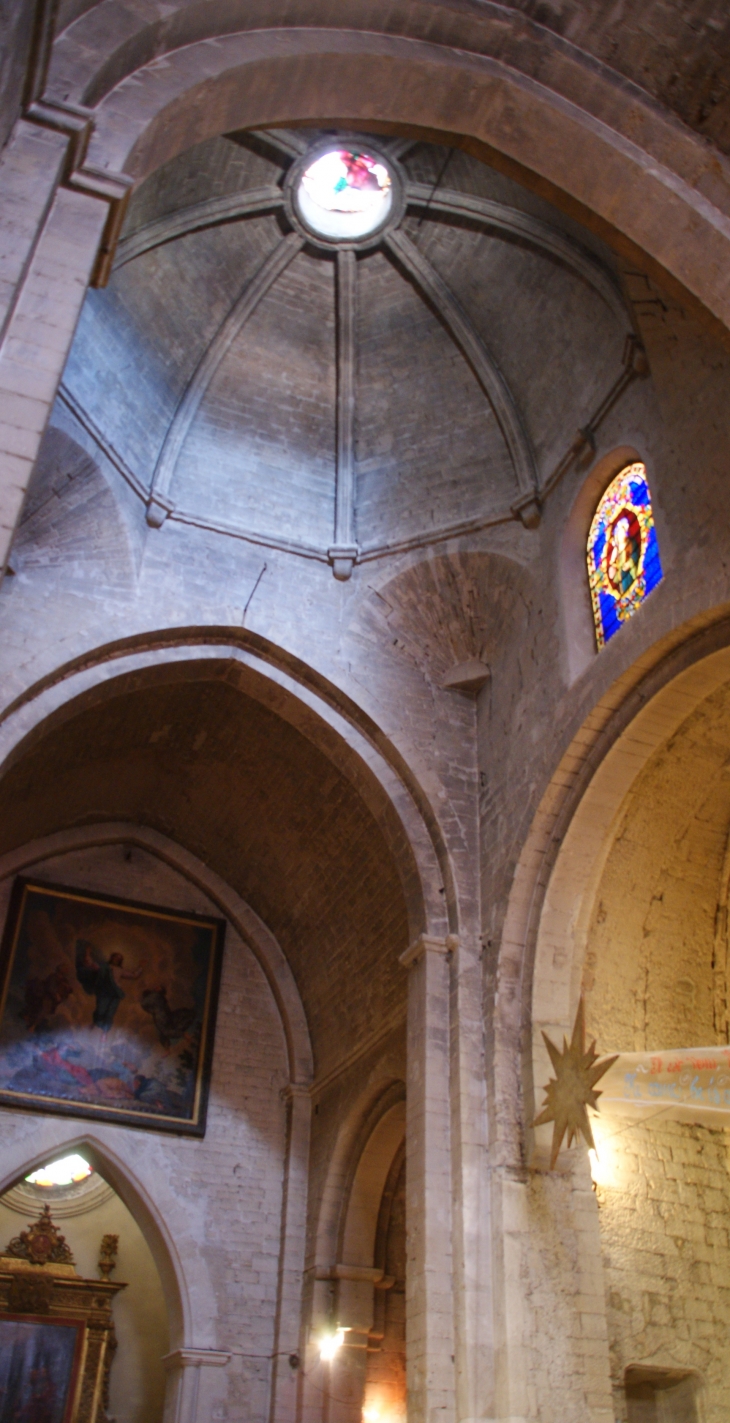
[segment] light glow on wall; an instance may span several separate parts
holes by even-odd
[[[362,1411],[362,1423],[405,1423],[406,1413],[405,1404],[403,1400],[393,1398],[380,1392],[367,1392]]]
[[[624,1166],[624,1157],[621,1143],[624,1134],[611,1128],[609,1123],[598,1118],[591,1121],[596,1148],[588,1151],[592,1181],[595,1187],[605,1189],[617,1189],[620,1185],[620,1180]]]
[[[329,1331],[321,1336],[319,1342],[319,1346],[320,1358],[322,1362],[332,1362],[344,1342],[345,1334],[348,1330],[340,1326],[333,1331]]]

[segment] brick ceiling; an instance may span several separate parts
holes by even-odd
[[[278,192],[289,159],[272,136],[241,134],[209,140],[160,168],[134,195],[110,286],[88,294],[64,377],[64,393],[86,428],[98,432],[99,453],[145,500],[160,487],[172,518],[324,559],[333,540],[337,452],[338,344],[336,337],[337,287],[334,258],[306,246],[295,252],[239,329],[235,312],[286,244],[287,221],[278,209],[194,225],[202,204],[234,203],[252,192]],[[477,344],[511,406],[527,463],[542,484],[565,453],[567,433],[583,426],[618,377],[631,313],[623,306],[612,258],[599,243],[539,199],[465,154],[419,143],[402,155],[403,175],[413,199],[397,235],[469,321]],[[510,520],[524,489],[500,403],[463,349],[446,316],[394,251],[381,249],[358,255],[355,281],[353,458],[355,487],[352,534],[365,559],[470,525]],[[453,211],[422,208],[436,187],[439,201],[457,203]],[[459,201],[472,201],[488,217],[460,216]],[[309,142],[285,133],[278,142]]]
[[[378,825],[350,784],[300,732],[236,689],[211,680],[128,691],[57,726],[8,772],[0,788],[0,850],[67,827],[107,819],[129,820],[155,828],[196,854],[244,897],[279,940],[294,971],[309,1022],[318,1074],[330,1070],[353,1044],[379,1028],[404,1005],[406,983],[397,957],[407,945],[406,907],[397,874]]]

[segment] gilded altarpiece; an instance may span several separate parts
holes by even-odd
[[[44,1206],[39,1219],[8,1244],[0,1258],[0,1423],[103,1423],[108,1405],[109,1373],[116,1345],[112,1312],[112,1299],[125,1285],[110,1280],[116,1237],[104,1237],[100,1260],[101,1279],[85,1279],[77,1273],[70,1250]]]

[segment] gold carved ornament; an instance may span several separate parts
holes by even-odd
[[[23,1259],[34,1265],[59,1264],[74,1264],[74,1257],[65,1239],[51,1219],[49,1206],[46,1204],[37,1220],[18,1236],[11,1240],[4,1253],[11,1258]]]
[[[116,1259],[118,1251],[119,1236],[115,1234],[105,1234],[102,1238],[98,1266],[102,1278],[108,1280],[116,1265]]]

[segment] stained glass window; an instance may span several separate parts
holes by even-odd
[[[297,202],[302,218],[313,231],[330,239],[357,240],[375,230],[386,220],[392,204],[392,185],[390,171],[381,159],[353,149],[335,148],[317,157],[303,173],[298,186]]]
[[[599,649],[618,631],[622,623],[632,615],[661,580],[662,572],[658,543],[653,518],[651,498],[644,464],[637,462],[624,468],[609,485],[596,510],[590,529],[587,546],[587,563],[597,642]]]

